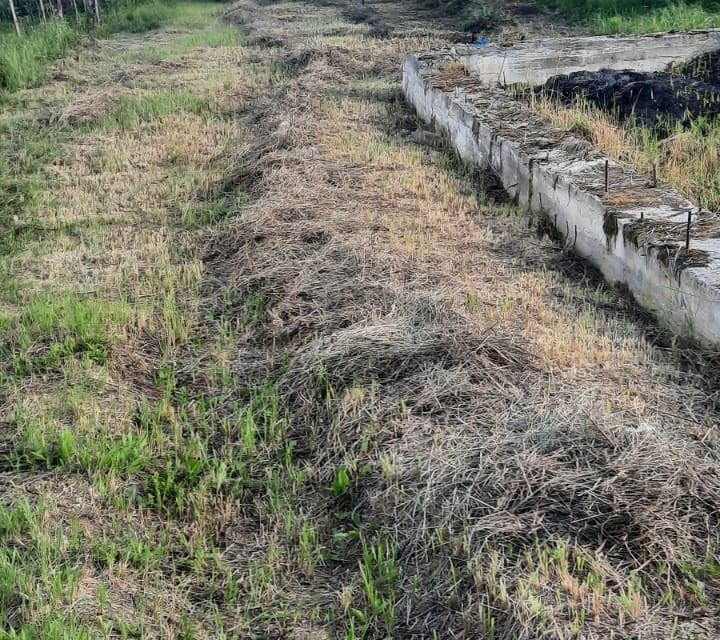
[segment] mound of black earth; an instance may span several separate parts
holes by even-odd
[[[658,73],[645,73],[604,69],[596,72],[583,71],[551,78],[544,86],[534,89],[538,94],[549,93],[569,104],[581,97],[602,109],[615,115],[621,122],[632,121],[644,126],[652,127],[665,134],[672,132],[678,123],[687,129],[698,117],[715,118],[720,114],[720,51]]]

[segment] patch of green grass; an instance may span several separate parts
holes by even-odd
[[[40,295],[29,305],[26,311],[18,320],[18,342],[21,347],[28,347],[37,338],[49,335],[64,337],[69,335],[84,339],[107,337],[116,332],[132,319],[132,311],[128,303],[122,302],[78,299],[70,294],[64,296],[56,294],[52,296]]]
[[[23,640],[38,638],[57,640],[69,638],[90,638],[90,631],[73,615],[65,615],[60,611],[71,602],[80,579],[80,572],[75,566],[74,560],[81,548],[81,536],[77,527],[70,528],[67,535],[55,535],[47,525],[49,514],[47,506],[42,499],[35,505],[24,499],[12,507],[0,506],[0,616],[3,621],[2,637]]]
[[[150,450],[147,438],[143,435],[129,434],[114,436],[105,430],[86,436],[78,436],[67,426],[61,430],[47,430],[43,424],[31,421],[21,427],[22,443],[20,447],[22,454],[21,467],[53,469],[57,468],[88,473],[91,477],[95,472],[116,477],[127,477],[145,468],[150,462]]]
[[[670,0],[540,0],[545,4],[551,5],[570,18],[587,24],[592,31],[599,33],[648,33],[675,30],[685,30],[706,28],[720,26],[720,4],[715,0],[703,0],[695,2],[687,2]]]
[[[23,314],[15,320],[9,331],[7,346],[1,350],[12,363],[15,375],[22,376],[58,369],[66,358],[81,354],[91,362],[103,365],[109,360],[109,350],[113,340],[117,338],[133,317],[132,311],[127,303],[77,299],[70,295],[59,295],[53,296],[39,295],[31,303]]]
[[[215,497],[222,495],[242,495],[245,490],[266,487],[274,494],[268,503],[269,510],[284,512],[288,488],[305,481],[293,468],[293,443],[287,439],[287,419],[282,409],[277,389],[272,385],[247,393],[247,400],[239,401],[231,417],[225,414],[226,408],[209,398],[195,395],[185,387],[176,388],[170,369],[158,377],[157,383],[165,394],[157,403],[141,402],[127,433],[116,433],[104,424],[90,425],[80,432],[63,417],[69,407],[19,406],[14,417],[17,429],[13,452],[4,459],[7,465],[19,469],[61,470],[86,476],[100,494],[110,496],[117,480],[134,480],[126,493],[112,495],[119,507],[126,509],[140,505],[171,517],[192,514],[199,518]],[[301,530],[297,542],[304,554],[305,565],[310,572],[318,561],[316,533],[310,530]],[[270,462],[280,473],[272,483],[265,477]]]
[[[47,64],[52,61],[65,55],[72,46],[76,45],[79,39],[78,32],[65,22],[52,21],[45,25],[36,27],[26,31],[20,39],[14,34],[0,34],[0,90],[13,91],[23,87],[36,86],[45,81]]]
[[[215,48],[240,45],[245,39],[244,34],[235,27],[219,25],[211,30],[203,31],[179,38],[170,43],[157,46],[151,46],[129,54],[127,60],[142,62],[154,62],[160,60],[169,60],[186,54],[195,49],[202,48]]]
[[[105,11],[102,24],[94,30],[94,35],[105,36],[119,32],[137,33],[156,29],[170,23],[177,26],[192,29],[201,28],[215,21],[216,17],[224,10],[224,6],[216,2],[199,0],[188,2],[180,2],[173,0],[125,0],[115,4],[111,9]]]
[[[147,2],[128,1],[115,4],[103,12],[102,25],[94,27],[91,15],[78,22],[52,20],[45,25],[26,26],[20,39],[11,31],[0,31],[0,91],[12,92],[22,88],[39,86],[47,80],[47,68],[50,63],[66,55],[70,49],[78,45],[82,33],[90,33],[96,37],[106,37],[119,32],[137,33],[157,29],[169,23],[188,28],[196,28],[209,24],[222,10],[222,6],[208,2],[178,2],[154,0]],[[222,27],[206,33],[188,36],[187,41],[174,44],[180,50],[189,50],[196,46],[222,46],[232,44],[237,41],[237,30],[229,27]]]
[[[644,13],[607,15],[599,14],[593,17],[589,22],[591,29],[598,33],[649,33],[669,31],[701,29],[720,26],[720,12],[709,11],[698,5],[690,5],[683,3],[676,3]]]
[[[183,223],[192,229],[207,227],[226,219],[231,216],[247,202],[247,196],[243,192],[239,192],[232,197],[221,196],[210,201],[189,202],[181,205],[180,210]]]
[[[189,92],[171,90],[138,97],[134,96],[121,98],[111,114],[102,116],[94,125],[104,130],[133,130],[142,124],[170,114],[182,111],[188,111],[199,114],[205,111],[210,107],[208,101]]]
[[[357,605],[350,609],[351,616],[348,626],[348,638],[358,639],[372,637],[392,637],[397,621],[398,612],[396,606],[398,594],[400,574],[396,558],[397,552],[395,546],[382,539],[371,544],[363,535],[361,538],[362,556],[359,562],[360,590]]]
[[[101,36],[119,32],[137,33],[157,29],[173,19],[176,11],[176,5],[172,2],[160,2],[156,0],[140,4],[128,2],[128,6],[120,6],[105,14],[103,24],[96,30],[96,34]]]
[[[226,6],[221,2],[207,1],[183,2],[178,2],[174,5],[173,22],[178,25],[190,28],[194,28],[206,26],[210,23],[216,22],[212,19],[219,17],[225,10]],[[213,26],[217,29],[223,30],[221,24],[216,24]]]

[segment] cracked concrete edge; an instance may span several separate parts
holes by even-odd
[[[652,189],[642,183],[648,178],[631,172],[571,135],[550,125],[502,90],[478,80],[468,59],[476,66],[478,57],[495,55],[491,51],[479,53],[464,48],[410,55],[403,66],[403,91],[422,119],[447,137],[464,161],[495,172],[510,195],[521,206],[546,215],[574,251],[594,264],[610,282],[625,284],[638,302],[670,329],[710,347],[720,346],[720,238],[694,238],[690,253],[684,251],[682,242],[659,239],[650,234],[634,234],[639,225],[661,223],[681,230],[689,211],[698,211],[691,201],[664,184]],[[440,74],[449,63],[460,63],[468,73],[468,82],[444,87]],[[706,47],[720,48],[720,31],[700,32],[701,42],[686,48],[683,59],[693,58],[697,50],[707,51]],[[611,197],[603,191],[606,161],[613,183]]]

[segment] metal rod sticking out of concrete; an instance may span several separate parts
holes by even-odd
[[[605,159],[604,176],[604,190],[606,194],[609,192],[609,161]]]
[[[689,251],[690,247],[691,230],[692,218],[692,209],[688,213],[688,218],[686,232],[686,242],[685,247],[686,251]]]

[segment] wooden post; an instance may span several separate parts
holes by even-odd
[[[96,23],[98,26],[100,23],[101,18],[100,13],[100,9],[99,0],[94,0],[95,15]]]
[[[22,35],[14,4],[14,0],[8,0],[10,8],[15,29],[18,37]]]
[[[657,159],[654,159],[652,165],[652,177],[653,175],[652,185],[655,189],[656,188],[658,183],[657,180]]]
[[[44,0],[39,0],[39,4],[41,15],[41,17],[43,24],[47,24],[47,15],[44,3]]]
[[[63,9],[62,0],[57,0],[57,8],[58,16],[61,20],[64,19],[64,13]]]

